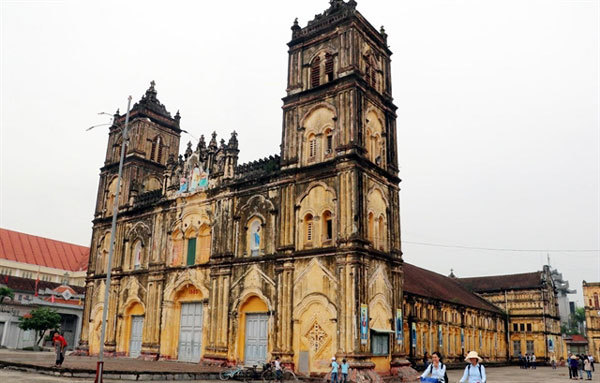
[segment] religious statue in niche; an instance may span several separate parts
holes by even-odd
[[[134,253],[134,269],[140,269],[141,265],[142,245],[143,244],[139,241],[137,241],[135,246]]]
[[[251,256],[258,256],[259,254],[261,237],[260,229],[261,231],[261,226],[260,221],[256,220],[252,223],[250,230],[251,236],[250,234],[250,239],[251,243],[250,244]]]

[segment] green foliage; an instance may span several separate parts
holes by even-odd
[[[58,329],[61,322],[61,316],[55,311],[45,307],[41,307],[32,310],[30,313],[25,315],[19,319],[18,327],[25,331],[30,330],[36,331],[37,337],[37,341],[34,347],[38,346],[46,331],[50,329]]]
[[[3,303],[4,299],[7,297],[11,298],[9,299],[14,299],[14,295],[13,290],[7,287],[0,287],[0,304]]]
[[[570,315],[569,320],[567,325],[561,325],[561,333],[568,335],[583,335],[582,331],[583,331],[585,320],[585,309],[582,307],[578,307],[573,314]]]

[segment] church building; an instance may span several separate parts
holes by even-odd
[[[159,102],[154,82],[131,111],[128,140],[124,143],[121,134],[126,115],[117,112],[110,130],[105,160],[101,172],[94,215],[81,345],[90,355],[98,354],[113,207],[116,203],[119,210],[109,298],[105,351],[112,355],[193,362],[258,364],[279,356],[283,363],[302,373],[325,373],[333,356],[349,359],[354,367],[389,372],[402,365],[407,349],[403,333],[403,277],[400,238],[398,162],[395,106],[392,100],[390,57],[385,30],[376,30],[356,9],[356,1],[331,0],[329,8],[302,27],[294,21],[289,49],[287,93],[283,100],[283,118],[280,153],[246,164],[238,164],[239,145],[235,131],[227,140],[202,137],[195,147],[188,142],[184,155],[179,155],[181,127],[179,111],[174,116]],[[118,201],[115,196],[120,150],[125,150],[122,186]]]

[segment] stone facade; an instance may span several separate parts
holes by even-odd
[[[558,361],[564,354],[564,343],[561,336],[559,311],[556,291],[549,266],[545,266],[542,271],[530,273],[502,275],[485,277],[463,278],[457,279],[462,283],[488,301],[506,312],[509,317],[508,331],[510,340],[509,349],[509,356],[515,362],[520,352],[522,355],[534,353],[539,362],[548,362],[554,358]]]
[[[505,363],[507,359],[507,317],[504,311],[473,293],[454,278],[447,277],[404,262],[404,339],[404,349],[410,360],[417,365],[422,361],[425,351],[430,355],[435,351],[441,352],[446,363],[463,365],[466,354],[470,351],[477,351],[480,356],[484,358],[486,364],[495,363]]]
[[[172,116],[158,100],[154,83],[132,109],[120,198],[115,202],[116,178],[125,116],[117,112],[110,130],[105,164],[101,171],[93,229],[81,345],[90,354],[98,354],[113,203],[119,206],[105,349],[108,354],[212,363],[257,363],[279,355],[284,363],[304,373],[326,373],[332,356],[348,358],[354,366],[387,373],[402,365],[406,349],[394,339],[395,312],[402,307],[402,265],[400,245],[399,188],[395,111],[391,93],[390,55],[384,30],[376,31],[356,9],[355,1],[332,0],[328,9],[302,28],[294,22],[289,49],[288,85],[283,107],[283,131],[280,155],[238,166],[238,144],[235,131],[227,142],[213,134],[207,145],[203,136],[195,148],[189,142],[184,155],[179,157],[180,115]],[[361,311],[366,322],[361,327]]]
[[[600,355],[600,282],[589,282],[583,281],[583,287],[584,303],[586,322],[586,332],[588,343],[588,351],[597,359]]]

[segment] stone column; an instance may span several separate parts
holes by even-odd
[[[276,321],[275,330],[276,334],[275,343],[275,347],[272,354],[280,356],[282,362],[290,368],[294,368],[293,361],[293,355],[294,355],[292,343],[293,339],[292,325],[293,295],[293,273],[294,269],[293,262],[289,261],[285,261],[284,263],[279,265],[276,270],[277,274],[277,289],[276,312]]]
[[[83,354],[86,354],[89,350],[89,341],[88,337],[89,333],[89,326],[90,316],[91,310],[93,306],[93,283],[89,280],[86,285],[86,290],[84,303],[84,307],[81,325],[81,332],[79,345],[78,349],[82,351]]]
[[[109,297],[108,311],[107,316],[106,331],[105,352],[110,355],[114,354],[116,347],[116,334],[118,314],[120,282],[120,279],[115,279],[111,281]]]
[[[221,269],[216,267],[211,269],[211,286],[209,302],[209,323],[208,325],[209,333],[207,337],[208,341],[204,358],[205,360],[223,362],[227,360],[228,343],[229,313],[229,304],[230,294],[229,290],[231,271],[229,267]]]
[[[159,344],[161,326],[160,322],[163,284],[163,276],[160,274],[153,274],[149,276],[149,281],[147,289],[146,303],[146,307],[143,330],[142,355],[144,359],[151,360],[155,360],[158,358],[160,351],[160,342]]]

